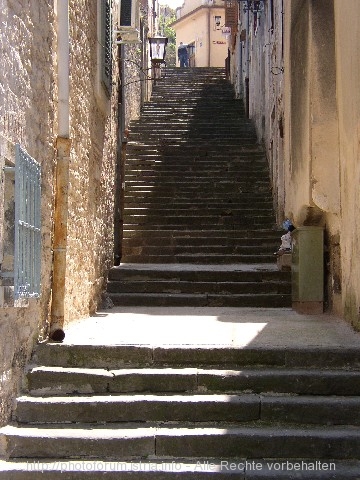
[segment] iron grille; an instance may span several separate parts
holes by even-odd
[[[102,60],[102,80],[107,91],[110,95],[111,90],[112,80],[112,19],[111,4],[111,0],[102,0],[102,45],[103,49]]]
[[[16,145],[15,172],[15,244],[14,267],[14,295],[15,299],[24,298],[35,298],[40,296],[41,260],[41,166],[18,144]]]

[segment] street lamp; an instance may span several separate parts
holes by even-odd
[[[159,37],[149,37],[150,50],[150,54],[151,62],[154,63],[165,63],[166,46],[168,42],[168,38],[167,37],[163,37],[157,36]]]
[[[148,37],[149,43],[150,57],[153,70],[154,74],[153,79],[156,84],[156,79],[161,78],[161,64],[165,64],[166,46],[168,42],[168,38],[160,36]]]

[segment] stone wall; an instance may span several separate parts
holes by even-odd
[[[17,308],[0,306],[0,389],[1,395],[0,424],[7,422],[11,409],[12,401],[20,386],[23,367],[30,356],[34,341],[41,330],[48,312],[50,293],[49,289],[51,274],[51,242],[52,230],[54,149],[53,145],[55,85],[52,51],[55,37],[54,30],[54,7],[52,1],[40,0],[36,2],[29,2],[25,0],[2,0],[0,14],[1,31],[0,36],[0,49],[2,53],[2,66],[0,73],[1,100],[0,105],[0,167],[1,175],[0,196],[4,199],[5,183],[11,184],[13,177],[3,174],[3,164],[12,165],[15,161],[14,145],[19,142],[42,166],[42,267],[41,271],[42,291],[41,300],[31,300],[26,307]],[[0,215],[2,225],[5,217],[8,225],[14,222],[12,200],[7,197],[6,204],[0,202]],[[7,262],[13,249],[13,241],[6,236],[13,232],[10,225],[10,230],[1,232],[0,244],[6,241],[3,251],[7,256]]]
[[[116,63],[114,57],[113,86],[111,95],[107,96],[99,75],[98,24],[100,11],[96,2],[90,0],[70,1],[70,40],[71,44],[70,57],[70,124],[71,152],[69,190],[68,234],[65,309],[65,322],[94,313],[101,299],[101,294],[105,287],[106,272],[112,264],[113,256],[113,212],[114,190],[114,171],[116,159],[117,119],[117,76]]]

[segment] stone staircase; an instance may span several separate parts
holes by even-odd
[[[360,348],[308,347],[304,341],[304,347],[254,346],[238,347],[210,345],[135,345],[41,344],[37,346],[27,373],[22,395],[16,401],[12,423],[0,429],[0,480],[75,480],[79,479],[142,480],[308,479],[360,479]],[[158,84],[152,104],[146,107],[140,121],[133,128],[127,170],[127,182],[136,177],[126,196],[126,221],[123,264],[111,272],[109,291],[115,303],[123,305],[201,305],[281,306],[289,302],[288,275],[276,269],[272,253],[278,246],[279,233],[274,229],[265,160],[256,142],[253,129],[240,114],[240,104],[233,112],[231,92],[221,72],[205,69],[199,72],[183,71],[170,73],[166,81],[167,89],[174,88],[174,94],[163,100],[163,86]],[[179,103],[174,96],[181,84],[187,102]],[[202,118],[203,110],[208,112],[208,124],[196,121],[190,129],[191,118]],[[209,110],[203,96],[204,90],[214,106]],[[214,89],[223,100],[222,107],[216,105]],[[145,121],[146,115],[154,122],[149,130]],[[190,92],[193,100],[204,107],[197,109],[190,101]],[[163,128],[167,135],[153,141]]]
[[[262,148],[258,145],[254,125],[245,117],[242,103],[234,99],[233,88],[225,77],[223,69],[173,69],[155,86],[151,101],[144,106],[140,119],[132,123],[125,170],[124,234],[122,264],[109,272],[108,293],[115,305],[180,306],[218,306],[283,307],[291,304],[289,273],[278,271],[273,253],[279,248],[281,234],[275,224],[267,163]]]
[[[141,346],[119,345],[107,346],[52,344],[48,343],[37,347],[27,378],[27,389],[17,401],[13,424],[0,429],[0,454],[8,460],[0,460],[0,478],[8,480],[59,479],[140,479],[173,480],[181,478],[191,480],[283,478],[324,479],[360,479],[360,348],[343,350],[338,348],[241,348],[202,346]]]

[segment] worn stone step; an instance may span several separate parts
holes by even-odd
[[[152,231],[148,229],[149,236],[153,238],[168,238],[172,237],[181,238],[202,238],[200,237],[212,238],[221,236],[225,239],[241,238],[246,239],[250,239],[254,237],[259,239],[263,239],[269,236],[278,239],[284,232],[274,228],[255,228],[257,229],[239,228],[230,230],[226,229],[217,229],[216,231],[208,229],[199,229],[193,228],[187,231],[183,229],[169,229],[162,231],[155,229]],[[130,238],[136,236],[137,234],[136,230],[127,229],[126,238]]]
[[[191,203],[185,200],[176,204],[176,206],[169,204],[164,204],[159,201],[155,202],[154,203],[151,198],[146,202],[139,202],[138,205],[134,205],[135,202],[124,202],[124,213],[134,213],[138,212],[141,213],[148,212],[149,210],[162,213],[176,212],[181,213],[195,211],[201,208],[205,211],[220,213],[229,215],[234,212],[238,214],[243,211],[247,213],[260,211],[266,211],[264,212],[272,211],[269,206],[271,202],[265,202],[264,200],[260,200],[256,203],[255,201],[251,207],[250,202],[245,202],[241,205],[227,202],[228,201],[218,202],[215,201],[209,202],[199,199]]]
[[[290,278],[290,272],[280,271],[275,264],[254,264],[243,265],[229,264],[220,265],[192,264],[159,264],[155,265],[143,264],[130,264],[122,263],[120,266],[114,267],[109,271],[109,281],[136,280],[176,280],[192,282],[259,282],[288,282]]]
[[[205,245],[195,246],[191,245],[171,246],[166,245],[146,246],[132,246],[128,247],[124,245],[123,246],[122,252],[124,256],[174,256],[175,259],[178,255],[217,255],[221,254],[226,255],[255,255],[274,254],[275,244],[271,244],[269,245],[247,245],[241,246]]]
[[[96,458],[92,460],[76,459],[72,460],[64,459],[51,459],[45,461],[30,459],[7,461],[0,461],[0,480],[58,480],[99,479],[106,475],[107,480],[122,480],[130,478],[134,480],[177,480],[181,478],[189,480],[222,480],[228,478],[240,480],[253,479],[257,480],[266,479],[287,479],[300,478],[306,480],[359,480],[360,462],[356,460],[343,461],[334,459],[326,459],[319,461],[312,459],[296,458],[286,459],[241,459],[237,458],[229,459],[214,459],[194,458],[175,460],[171,458],[167,458],[149,460],[143,459],[134,459],[130,462],[107,462],[100,458]]]
[[[19,427],[9,425],[0,429],[2,453],[5,457],[18,458],[82,458],[127,459],[143,457],[172,457],[177,458],[192,457],[215,458],[223,457],[252,458],[275,458],[352,459],[356,458],[360,449],[360,429],[349,426],[303,427],[273,426],[245,426],[238,425],[197,427],[196,426],[158,425],[145,427],[140,423],[128,428],[123,424],[105,426],[83,425],[70,428],[49,428],[49,426]]]
[[[200,203],[189,208],[182,208],[172,207],[164,208],[158,205],[147,208],[142,206],[132,207],[124,207],[124,218],[134,217],[137,218],[141,217],[152,218],[160,217],[166,219],[166,218],[175,216],[179,218],[185,215],[189,216],[194,213],[199,217],[213,216],[216,221],[224,217],[235,217],[239,218],[241,216],[253,218],[254,217],[263,217],[270,216],[270,219],[274,217],[273,211],[271,208],[254,206],[253,208],[238,208],[235,206],[229,206],[225,207],[221,205],[217,207],[209,206]]]
[[[227,206],[236,206],[238,201],[239,204],[248,202],[249,203],[253,202],[256,207],[257,202],[270,202],[270,192],[266,191],[261,193],[261,195],[246,191],[247,192],[236,192],[218,193],[214,194],[212,198],[209,197],[210,192],[204,193],[201,196],[201,190],[191,192],[191,198],[193,198],[193,203],[194,207],[201,205],[208,205],[215,202],[224,207]],[[166,203],[170,206],[175,204],[179,205],[188,204],[190,200],[189,195],[179,191],[175,191],[170,196],[168,192],[159,192],[158,190],[154,196],[154,190],[150,188],[134,189],[130,192],[125,189],[125,194],[124,203],[137,203],[140,205],[143,203]],[[279,228],[276,226],[275,230],[279,231]]]
[[[286,395],[280,396],[245,394],[213,394],[177,394],[157,395],[149,394],[85,396],[47,397],[38,397],[22,396],[16,400],[16,410],[13,420],[21,424],[48,423],[76,423],[157,422],[252,422],[256,421],[301,424],[336,425],[360,425],[360,397],[340,396],[336,397],[290,396]]]
[[[169,214],[159,215],[150,212],[146,215],[141,215],[137,214],[129,215],[125,214],[123,218],[124,224],[128,226],[134,225],[149,226],[149,225],[160,226],[165,224],[168,229],[169,224],[175,224],[179,226],[187,226],[190,228],[194,225],[201,227],[221,226],[223,228],[231,228],[239,226],[254,226],[271,225],[276,222],[272,213],[264,214],[255,216],[250,214],[227,216],[229,215],[224,215],[224,216],[204,214],[200,211],[197,215],[192,215],[197,212],[192,211],[187,216],[179,215],[181,214],[173,215]]]
[[[178,248],[183,246],[188,247],[198,247],[202,248],[205,244],[208,248],[212,246],[220,246],[232,248],[253,246],[262,247],[267,247],[271,249],[278,247],[280,235],[279,237],[265,238],[230,238],[212,237],[208,238],[204,237],[174,237],[168,236],[151,238],[151,236],[147,237],[136,237],[124,238],[122,243],[123,248],[162,247],[169,247]]]
[[[198,225],[194,224],[190,225],[184,224],[177,224],[176,219],[172,219],[171,224],[170,221],[166,224],[156,224],[152,223],[147,224],[129,223],[123,223],[124,234],[128,235],[128,231],[142,231],[144,235],[147,235],[149,231],[159,231],[166,234],[166,231],[172,231],[176,230],[179,231],[183,230],[184,234],[192,236],[192,230],[197,231],[200,227],[204,235],[210,230],[215,234],[221,231],[225,233],[227,228],[231,236],[234,231],[244,230],[247,231],[251,228],[256,236],[256,230],[264,228],[264,223],[260,221],[256,222],[255,221],[243,223],[244,224],[235,223],[230,226],[225,227],[225,224],[215,224],[211,222]],[[270,228],[271,222],[266,222]],[[238,263],[235,259],[233,263]]]
[[[322,369],[313,367],[308,369],[279,367],[275,368],[245,367],[238,369],[201,368],[129,368],[112,370],[92,368],[58,367],[35,366],[27,374],[28,391],[33,396],[60,396],[68,394],[88,395],[93,394],[130,393],[142,393],[146,392],[155,393],[197,392],[208,393],[214,392],[283,393],[283,394],[356,396],[360,395],[360,370]]]
[[[266,252],[266,248],[264,253],[214,253],[210,252],[190,253],[185,252],[170,254],[159,252],[149,253],[145,255],[131,254],[123,254],[122,261],[126,263],[161,264],[167,263],[182,264],[216,264],[220,265],[229,264],[253,264],[257,263],[262,264],[267,263],[274,264],[276,259],[273,253]]]
[[[208,307],[236,307],[275,308],[287,308],[291,306],[291,295],[282,293],[281,294],[273,293],[245,294],[215,294],[207,292],[206,294],[197,294],[145,293],[114,293],[108,292],[109,297],[115,306],[162,306],[173,307],[177,306]]]
[[[261,400],[260,396],[248,394],[242,395],[199,394],[145,395],[137,394],[135,395],[112,395],[72,397],[48,397],[44,398],[24,396],[17,398],[14,420],[20,423],[72,423],[76,422],[87,423],[146,422],[165,422],[169,421],[188,422],[244,422],[260,420],[260,412]],[[351,406],[356,407],[355,401],[351,402],[351,397],[338,402],[336,406],[342,408],[344,417]],[[277,409],[273,416],[280,410],[281,406],[278,401],[276,405]],[[340,421],[339,413],[332,416]],[[293,415],[293,411],[288,413]]]
[[[243,475],[246,465],[245,461],[241,463],[238,459],[217,459],[205,460],[201,458],[176,459],[170,458],[152,459],[136,458],[129,461],[124,460],[118,461],[107,461],[100,457],[95,457],[91,460],[80,458],[75,458],[71,460],[67,458],[43,459],[24,458],[20,460],[6,461],[0,459],[0,480],[71,480],[88,479],[99,480],[99,478],[106,478],[106,480],[145,480],[149,479],[156,480],[177,480],[181,477],[185,480],[221,480],[229,478],[239,479],[239,475]],[[343,462],[340,468],[336,462],[337,470],[349,472],[355,467],[355,462]]]
[[[108,294],[115,293],[169,293],[182,294],[186,293],[197,294],[215,293],[219,295],[234,294],[258,294],[262,293],[291,294],[291,286],[289,282],[219,282],[173,281],[166,280],[138,281],[123,280],[122,281],[110,281],[107,288]]]
[[[157,148],[153,145],[142,145],[141,149],[139,144],[127,149],[127,157],[130,161],[137,160],[155,160],[160,158],[164,161],[171,163],[176,163],[179,161],[186,163],[192,161],[197,163],[202,162],[208,165],[226,165],[229,163],[237,163],[247,165],[259,163],[265,164],[265,152],[257,147],[248,147],[242,146],[239,148],[233,148],[225,153],[223,149],[218,149],[205,147],[191,148],[187,149],[185,144],[181,149],[166,147]],[[210,150],[211,155],[208,154]]]
[[[249,347],[237,348],[229,346],[220,347],[209,345],[146,346],[142,345],[81,345],[49,343],[36,345],[32,361],[38,365],[51,366],[85,368],[106,368],[110,370],[118,368],[133,367],[161,367],[166,366],[199,367],[205,365],[209,368],[213,366],[265,366],[295,368],[325,368],[329,370],[335,368],[356,371],[360,370],[360,349],[355,347],[345,349],[318,346],[301,348],[261,347]]]

